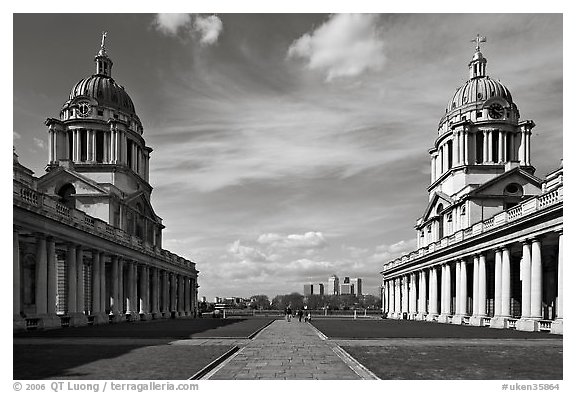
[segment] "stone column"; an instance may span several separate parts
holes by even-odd
[[[151,290],[152,302],[152,308],[151,312],[154,319],[158,319],[159,315],[159,302],[160,298],[159,287],[159,272],[157,267],[152,267],[152,286]]]
[[[467,165],[469,164],[469,142],[470,144],[469,138],[469,134],[467,130],[465,128],[463,135],[464,155],[464,164]]]
[[[495,249],[495,283],[494,306],[494,317],[500,317],[502,313],[502,267],[502,249]]]
[[[188,277],[184,277],[184,312],[186,316],[190,316],[190,278]]]
[[[394,281],[395,285],[395,306],[394,310],[395,312],[395,316],[398,320],[401,316],[401,291],[400,284],[401,286],[400,278],[396,278]]]
[[[176,274],[174,273],[170,273],[170,304],[170,311],[176,313],[177,315],[177,289]]]
[[[486,257],[485,253],[481,253],[479,257],[478,271],[479,275],[478,284],[478,317],[482,318],[486,316],[486,300],[487,296],[486,275]],[[483,319],[481,319],[481,325],[483,323]]]
[[[510,317],[511,313],[510,305],[511,297],[511,280],[510,257],[510,251],[508,247],[504,247],[502,250],[502,300],[501,313],[502,317]]]
[[[42,234],[36,234],[36,247],[35,288],[36,315],[40,317],[46,316],[47,312],[47,284],[48,278],[46,239]]]
[[[558,240],[559,244],[558,260],[557,283],[557,289],[558,291],[557,296],[556,317],[554,321],[552,322],[551,333],[558,334],[563,334],[563,232],[560,231]]]
[[[124,289],[124,271],[125,261],[121,258],[119,258],[118,263],[119,275],[118,288],[119,300],[118,304],[119,312],[121,316],[120,318],[124,321],[125,317],[126,295]]]
[[[530,244],[527,240],[523,244],[523,252],[521,264],[522,297],[522,318],[529,318],[531,310],[531,301],[530,297],[531,291],[531,259]]]
[[[526,159],[526,165],[531,165],[531,132],[529,129],[526,133],[526,151],[525,155]]]
[[[68,244],[66,256],[67,276],[66,278],[68,282],[67,289],[67,309],[69,316],[77,312],[77,265],[76,261],[77,251],[77,246],[73,244]]]
[[[416,278],[416,274],[411,272],[410,277],[410,288],[409,301],[410,301],[409,308],[410,318],[414,320],[416,313],[417,315],[417,293]]]
[[[408,287],[408,276],[404,275],[401,279],[401,300],[402,298],[401,306],[401,310],[402,314],[407,313],[408,313],[409,298]]]
[[[388,317],[395,317],[395,280],[390,280],[388,281],[389,299],[389,308]]]
[[[487,161],[491,163],[494,162],[493,155],[493,133],[495,133],[491,130],[490,129],[487,133],[488,139],[488,157]]]
[[[453,160],[453,166],[457,166],[459,164],[460,160],[460,133],[461,132],[457,131],[453,134],[453,142],[452,146],[453,146],[452,152]]]
[[[113,322],[118,322],[119,318],[119,314],[121,314],[120,304],[121,304],[119,288],[120,286],[120,277],[122,273],[119,267],[119,258],[115,255],[111,255],[111,274],[112,304],[112,308],[111,312],[114,316],[113,318]]]
[[[418,319],[423,320],[425,319],[427,313],[427,309],[426,307],[427,303],[427,299],[426,294],[427,294],[426,283],[426,279],[425,272],[426,271],[422,270],[419,272],[420,280],[420,286],[419,291],[420,299],[419,314]]]
[[[500,130],[498,134],[498,149],[499,147],[498,154],[498,161],[502,163],[503,162],[505,162],[504,151],[505,153],[504,147],[505,149],[504,138],[504,134],[502,130]]]
[[[448,286],[447,275],[446,271],[448,266],[444,263],[441,267],[441,305],[440,314],[438,318],[438,322],[445,323],[449,323],[448,314],[448,307],[447,309],[448,301],[448,289],[447,284]]]
[[[170,281],[170,277],[168,272],[164,270],[163,272],[163,316],[164,318],[168,318],[171,316],[170,301],[171,300],[170,287],[171,282]]]
[[[85,288],[84,283],[84,268],[83,255],[83,251],[82,247],[78,247],[77,250],[76,262],[77,264],[77,297],[76,295],[77,301],[77,312],[84,314],[85,308],[85,301],[84,292]]]
[[[542,318],[542,272],[541,249],[541,243],[539,239],[535,239],[532,243],[531,256],[531,293],[530,297],[531,301],[531,317],[538,320]]]
[[[430,268],[430,294],[429,299],[430,297],[429,313],[426,320],[435,320],[438,315],[438,289],[437,272],[435,267]]]
[[[20,261],[19,236],[18,228],[13,227],[13,331],[26,330],[26,323],[21,315],[22,307],[21,309],[20,278],[21,274]]]
[[[522,130],[521,133],[521,139],[519,152],[520,154],[519,160],[521,165],[526,165],[526,134],[524,130]]]
[[[149,279],[150,279],[148,266],[143,265],[141,266],[140,289],[140,316],[141,320],[148,320],[152,319],[152,315],[150,314],[149,305]]]
[[[455,290],[456,302],[455,313],[453,314],[457,315],[461,314],[461,292],[460,288],[461,282],[461,265],[460,261],[457,260],[455,264]]]
[[[107,298],[106,294],[107,290],[106,283],[106,271],[105,254],[102,252],[100,252],[100,311],[104,316],[106,322],[108,322],[108,318],[106,314],[107,302]]]
[[[433,183],[435,181],[436,177],[436,170],[435,166],[436,166],[435,160],[435,156],[433,154],[431,157],[431,183]]]
[[[100,296],[100,260],[100,253],[94,249],[92,252],[92,288],[92,314],[101,313]]]
[[[468,315],[467,304],[468,303],[467,298],[467,275],[466,262],[461,260],[460,276],[461,280],[460,281],[460,299],[461,297],[460,305],[461,309],[460,310],[460,314],[464,316]]]
[[[127,281],[127,294],[125,295],[126,301],[126,314],[131,316],[136,313],[135,308],[136,304],[133,287],[136,279],[135,276],[135,269],[133,269],[134,265],[133,261],[128,261],[127,266],[127,274],[128,272]]]
[[[533,319],[531,317],[532,309],[531,297],[532,287],[531,283],[532,275],[532,265],[531,246],[529,241],[525,240],[523,243],[523,252],[520,269],[520,273],[522,285],[522,308],[521,319],[516,322],[516,329],[524,331],[536,331],[538,328],[538,323]]]
[[[451,269],[450,264],[446,264],[446,312],[449,316],[450,315],[452,314],[451,305],[452,296],[451,289],[451,280],[452,282],[451,273]]]
[[[86,158],[87,162],[89,162],[93,161],[92,152],[93,152],[93,148],[92,141],[93,143],[92,136],[92,130],[86,130],[86,142],[87,140],[86,147]]]
[[[484,135],[483,142],[483,156],[482,163],[484,163],[488,162],[488,132],[487,130],[483,130],[483,137]]]
[[[478,313],[478,283],[479,279],[478,272],[478,268],[479,260],[478,255],[474,255],[473,260],[473,291],[472,302],[473,306],[472,315],[477,317]]]

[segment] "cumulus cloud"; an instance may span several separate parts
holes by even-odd
[[[192,23],[191,17],[189,14],[171,13],[160,13],[155,16],[154,25],[157,30],[167,35],[177,35],[179,30],[182,29],[186,30],[190,28]]]
[[[390,245],[386,244],[380,245],[375,248],[375,253],[368,259],[372,262],[382,263],[400,256],[408,252],[413,251],[416,247],[416,239],[409,240],[403,240],[396,243]]]
[[[373,14],[336,14],[311,33],[306,33],[292,43],[288,50],[288,58],[301,58],[307,61],[307,68],[314,70],[320,70],[326,72],[326,79],[329,81],[335,78],[356,76],[368,70],[377,71],[382,69],[385,63],[384,48],[385,44],[377,26],[378,16]]]
[[[264,262],[268,260],[268,257],[264,253],[259,250],[255,248],[241,245],[239,240],[237,240],[228,247],[228,252],[232,254],[239,259],[244,261],[251,262]]]
[[[223,25],[221,20],[218,16],[214,15],[203,17],[198,15],[195,19],[194,24],[194,28],[200,35],[200,43],[206,45],[210,45],[216,43],[223,28]]]
[[[180,32],[185,32],[190,38],[198,36],[200,44],[205,45],[210,45],[216,43],[223,28],[223,24],[221,20],[218,16],[214,15],[204,17],[199,15],[193,16],[188,14],[166,13],[160,13],[156,15],[153,25],[156,29],[164,34],[171,36],[178,36]]]
[[[47,147],[45,141],[41,139],[34,137],[33,140],[35,145],[39,148],[45,150],[43,149],[47,149]]]
[[[275,233],[261,234],[257,241],[262,244],[267,244],[273,247],[286,248],[313,249],[326,248],[327,242],[324,236],[321,232],[307,232],[303,234],[292,234],[284,236]]]

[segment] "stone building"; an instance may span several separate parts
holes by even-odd
[[[562,334],[563,302],[562,286],[563,212],[563,167],[541,179],[534,176],[535,169],[531,163],[531,151],[533,120],[523,120],[508,88],[485,74],[487,61],[480,50],[478,37],[475,54],[469,64],[469,79],[454,93],[438,126],[437,138],[429,152],[431,159],[431,179],[428,202],[421,218],[416,221],[417,249],[383,265],[382,276],[382,311],[389,318],[403,318],[533,331],[550,331]]]
[[[195,316],[197,311],[197,271],[193,262],[162,249],[162,219],[155,213],[150,201],[152,188],[149,182],[149,160],[152,149],[146,145],[143,135],[144,130],[131,99],[125,89],[112,78],[112,61],[107,54],[103,34],[101,47],[95,58],[95,73],[75,84],[57,119],[47,119],[49,156],[45,174],[37,179],[29,169],[19,163],[15,151],[13,167],[13,302],[14,328],[46,328],[181,316]]]

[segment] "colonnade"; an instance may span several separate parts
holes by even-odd
[[[78,128],[66,130],[57,130],[55,126],[50,126],[48,131],[49,135],[48,143],[49,163],[55,163],[61,160],[70,160],[75,163],[94,163],[99,162],[111,164],[122,164],[129,165],[132,170],[148,182],[149,168],[149,149],[141,146],[137,141],[127,136],[127,132],[119,128],[112,123],[109,130]],[[98,144],[98,135],[101,135],[102,142]],[[130,163],[128,159],[130,153]]]
[[[13,269],[14,273],[13,288],[13,309],[15,325],[22,325],[23,317],[33,321],[40,328],[53,328],[62,326],[62,317],[69,321],[70,326],[84,325],[90,322],[96,324],[129,320],[143,320],[181,316],[197,316],[197,287],[195,273],[185,274],[180,271],[167,269],[84,246],[79,244],[38,233],[31,234],[14,227],[13,232]],[[26,296],[31,300],[25,301],[21,295],[24,291],[34,293]],[[32,261],[32,266],[23,266],[22,256],[28,264]],[[22,274],[25,268],[28,274]]]
[[[425,320],[449,323],[504,328],[514,326],[519,330],[535,331],[540,329],[539,322],[543,320],[543,290],[544,289],[542,239],[538,237],[524,239],[521,243],[521,257],[519,261],[511,261],[511,246],[520,246],[514,243],[497,246],[490,250],[447,261],[396,276],[389,279],[383,278],[383,311],[388,318]],[[550,290],[556,294],[555,315],[548,315],[547,319],[560,324],[560,332],[563,315],[563,289],[562,285],[563,263],[563,236],[561,231],[557,236],[558,253],[556,269],[555,287]],[[520,312],[512,312],[511,307],[513,303],[513,273],[519,270],[520,292],[514,299],[519,301]],[[491,282],[487,279],[488,263],[490,267]],[[487,260],[488,251],[493,259]]]
[[[481,164],[501,164],[512,161],[519,161],[521,165],[531,165],[530,154],[530,146],[531,132],[528,128],[518,132],[492,128],[481,129],[472,132],[466,128],[460,127],[452,131],[452,137],[443,142],[437,149],[431,153],[431,182],[435,181],[453,167],[462,165]],[[482,146],[476,147],[476,143],[481,139]],[[482,138],[476,138],[479,134]]]

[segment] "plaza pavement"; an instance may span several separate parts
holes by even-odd
[[[334,342],[328,340],[311,324],[294,319],[290,322],[283,320],[277,320],[267,327],[243,347],[233,356],[205,375],[202,379],[221,380],[233,380],[244,379],[253,380],[270,379],[279,380],[288,379],[292,380],[311,379],[337,380],[366,379],[378,379],[375,375],[366,369],[343,350]]]

